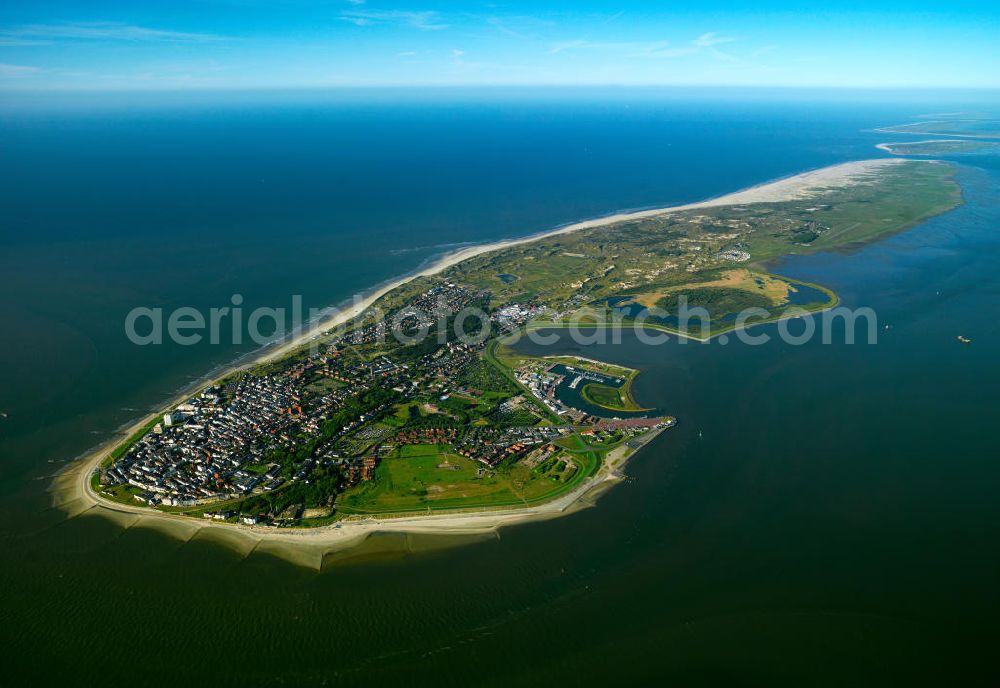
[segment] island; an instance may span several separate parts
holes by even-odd
[[[1000,142],[994,141],[983,141],[971,139],[936,139],[907,142],[889,142],[877,144],[876,148],[883,150],[894,155],[909,156],[931,156],[995,152],[1000,151]]]
[[[935,135],[943,136],[981,138],[992,139],[1000,138],[1000,122],[988,119],[971,117],[955,116],[947,119],[926,120],[922,121],[896,125],[877,129],[876,131],[889,133]]]
[[[274,536],[303,542],[311,533],[325,542],[350,541],[379,530],[446,532],[489,529],[527,519],[557,517],[621,479],[624,463],[674,423],[683,410],[650,408],[632,392],[638,369],[554,352],[547,356],[526,355],[511,342],[526,333],[576,324],[596,328],[623,322],[705,342],[737,327],[732,315],[752,306],[768,312],[743,327],[834,306],[838,297],[829,289],[772,273],[769,267],[781,256],[839,249],[896,233],[962,203],[953,165],[940,162],[882,158],[836,165],[696,204],[624,214],[569,225],[535,237],[464,249],[431,267],[378,290],[357,306],[261,357],[192,390],[84,458],[78,471],[63,479],[61,504],[80,512],[97,505],[108,512],[248,533],[257,539]],[[695,329],[675,316],[681,296],[706,312]]]

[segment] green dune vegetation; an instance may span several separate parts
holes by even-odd
[[[617,316],[629,321],[642,316],[647,326],[699,337],[707,331],[711,336],[735,327],[734,315],[747,307],[765,308],[770,315],[753,319],[752,323],[782,318],[790,308],[816,310],[836,304],[836,296],[827,289],[769,273],[769,262],[782,256],[845,248],[893,234],[960,204],[961,196],[951,164],[913,161],[885,167],[857,182],[790,201],[702,207],[547,237],[475,256],[445,270],[439,277],[490,292],[491,304],[520,303],[542,307],[547,312],[530,327],[562,327],[571,322],[601,324]],[[690,307],[705,307],[712,317],[708,328],[681,329],[671,317],[651,317],[653,307],[675,315],[682,295]],[[383,309],[390,310],[439,278],[421,278],[381,300]]]

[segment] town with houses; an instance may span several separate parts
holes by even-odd
[[[631,446],[647,432],[672,425],[673,419],[656,415],[620,418],[612,411],[573,407],[560,398],[560,385],[570,384],[551,362],[531,358],[503,364],[495,355],[496,340],[487,337],[459,339],[445,330],[463,309],[486,303],[489,294],[444,281],[416,295],[389,317],[361,325],[283,361],[235,373],[159,417],[118,456],[104,463],[94,477],[93,484],[104,497],[211,519],[254,525],[284,526],[328,523],[352,514],[351,504],[363,503],[375,511],[414,501],[433,509],[438,477],[417,476],[416,486],[393,501],[393,490],[407,490],[393,479],[409,461],[423,465],[429,452],[436,456],[424,469],[463,483],[447,483],[448,488],[496,496],[505,494],[502,484],[519,495],[549,493],[593,471],[609,448]],[[491,332],[513,332],[545,310],[531,303],[508,303],[488,311]]]

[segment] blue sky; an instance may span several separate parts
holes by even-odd
[[[611,1],[395,2],[388,0],[154,0],[61,2],[6,0],[0,8],[0,89],[178,89],[431,85],[637,85],[641,84],[841,87],[1000,87],[1000,4],[951,2],[784,2],[615,2]]]

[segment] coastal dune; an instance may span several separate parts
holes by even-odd
[[[616,457],[575,490],[551,502],[528,508],[387,518],[350,519],[335,525],[312,529],[283,529],[203,522],[142,507],[109,502],[93,492],[90,482],[92,473],[115,446],[139,430],[153,417],[149,416],[118,432],[114,438],[73,461],[55,480],[51,488],[54,506],[63,509],[69,517],[98,515],[109,517],[125,527],[155,528],[183,541],[203,537],[228,545],[243,557],[256,550],[266,551],[303,566],[321,568],[326,554],[356,546],[377,533],[442,534],[480,538],[485,534],[495,534],[502,526],[554,518],[594,504],[598,496],[621,480],[625,457]],[[568,225],[528,237],[466,247],[445,256],[421,270],[375,289],[346,308],[340,309],[277,346],[266,347],[259,356],[223,372],[218,377],[258,363],[281,357],[323,332],[357,318],[385,294],[417,277],[434,275],[475,256],[547,237],[702,208],[763,203],[776,203],[822,196],[825,191],[839,189],[877,178],[879,173],[897,164],[915,164],[911,159],[887,158],[844,163],[789,177],[697,203],[606,216]],[[169,409],[188,398],[194,389],[187,389],[163,409]]]
[[[571,224],[525,237],[466,247],[447,254],[424,268],[379,287],[357,300],[349,307],[338,310],[314,325],[314,329],[330,329],[347,323],[360,316],[386,294],[418,277],[431,276],[476,256],[554,236],[626,222],[663,216],[672,213],[703,208],[764,203],[778,203],[822,196],[825,191],[840,189],[874,179],[881,171],[898,164],[915,162],[898,158],[884,158],[843,163],[769,182],[715,198],[689,204],[610,215]],[[278,358],[307,341],[314,332],[292,339],[262,356],[254,362]]]

